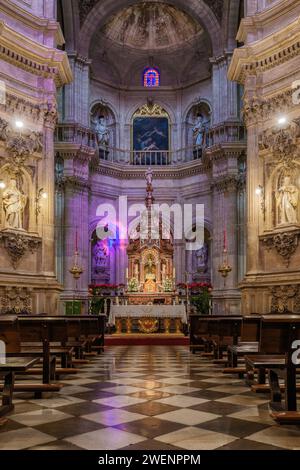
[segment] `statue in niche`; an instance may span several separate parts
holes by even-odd
[[[102,114],[99,118],[93,121],[94,127],[95,132],[96,132],[98,144],[100,146],[109,146],[110,134],[106,124],[106,120],[104,116]]]
[[[8,188],[4,191],[3,196],[3,201],[2,201],[5,214],[6,225],[10,228],[15,229],[23,229],[23,213],[27,202],[27,198],[17,187],[17,183],[15,179],[11,179]]]
[[[106,267],[108,258],[108,250],[107,246],[103,243],[104,242],[100,240],[94,245],[93,252],[93,256],[96,267],[98,267],[102,268]]]
[[[194,137],[194,141],[196,146],[202,146],[204,142],[204,130],[205,132],[204,118],[202,114],[198,114],[197,117],[197,121],[193,129]]]
[[[291,179],[288,175],[284,177],[283,183],[276,193],[276,201],[278,210],[279,218],[279,225],[296,224],[298,223],[298,219],[297,212],[299,200],[299,191],[297,187],[291,183]]]
[[[155,265],[151,256],[150,255],[145,265],[145,280],[149,280],[156,281],[156,269]]]
[[[208,260],[208,247],[207,243],[204,243],[202,247],[198,250],[196,251],[197,265],[197,270],[201,270],[202,271],[207,268]]]

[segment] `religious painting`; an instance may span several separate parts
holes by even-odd
[[[169,151],[169,121],[167,117],[136,117],[133,122],[133,151]]]

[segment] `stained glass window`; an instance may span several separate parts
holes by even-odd
[[[154,87],[159,87],[160,85],[160,73],[158,69],[156,68],[146,68],[144,71],[144,76],[143,74],[144,79],[143,81],[144,87],[149,87],[147,88]]]

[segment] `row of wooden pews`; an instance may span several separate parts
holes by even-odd
[[[270,409],[271,415],[279,424],[300,424],[300,413],[297,409],[297,392],[300,388],[300,384],[297,384],[297,372],[300,368],[300,346],[299,350],[299,359],[295,361],[298,356],[293,347],[300,338],[300,315],[271,315],[227,316],[213,316],[191,315],[190,320],[190,345],[192,352],[201,351],[201,354],[210,355],[215,362],[226,361],[223,373],[228,374],[236,373],[241,377],[245,377],[248,384],[253,392],[259,393],[270,393]],[[227,359],[222,358],[225,349],[227,349]]]
[[[4,378],[4,383],[0,387],[2,391],[2,407],[0,407],[0,416],[12,409],[12,391],[33,392],[36,398],[40,398],[43,392],[58,392],[63,385],[56,381],[61,375],[76,374],[78,365],[88,362],[89,356],[99,354],[104,351],[104,336],[106,319],[106,315],[92,316],[51,316],[47,315],[21,316],[1,315],[0,320],[0,339],[5,345],[5,361],[0,361],[0,377]],[[40,381],[31,383],[23,380],[26,375],[42,377]],[[16,383],[15,377],[19,379],[23,378],[22,383]]]

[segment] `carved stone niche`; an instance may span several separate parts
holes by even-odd
[[[270,287],[271,299],[271,313],[276,313],[280,314],[292,312],[295,313],[299,313],[300,299],[300,285],[282,285],[280,286],[276,286]],[[291,299],[293,302],[293,307],[289,310],[289,302]]]
[[[278,232],[269,234],[265,234],[259,237],[261,241],[267,250],[276,249],[277,252],[283,259],[284,264],[288,267],[290,262],[291,257],[295,252],[299,244],[300,230],[294,230],[292,231]]]
[[[32,313],[32,289],[24,287],[10,286],[12,287],[6,287],[0,288],[0,314],[11,313],[17,313],[15,314],[24,313]]]
[[[13,268],[16,269],[19,263],[24,256],[28,253],[33,253],[37,251],[42,242],[42,238],[20,231],[21,232],[7,230],[3,230],[0,234],[0,238],[10,258]]]

